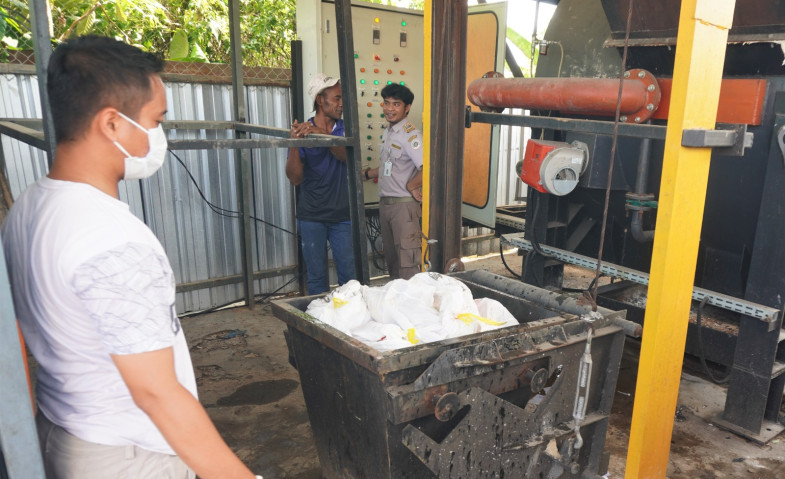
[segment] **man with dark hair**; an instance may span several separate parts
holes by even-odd
[[[422,143],[422,134],[407,118],[415,96],[406,86],[392,83],[382,89],[384,115],[389,124],[384,133],[382,139],[380,166],[376,168],[363,170],[365,179],[378,178],[380,217],[384,254],[391,279],[409,279],[421,270],[421,234],[422,168],[423,164]]]
[[[72,39],[59,46],[50,58],[48,84],[57,144],[52,170],[18,197],[2,227],[2,238],[18,318],[25,340],[37,361],[37,425],[48,479],[97,478],[194,478],[194,470],[201,478],[254,478],[253,474],[227,447],[197,399],[195,378],[188,349],[175,309],[174,276],[163,248],[151,231],[118,198],[118,181],[150,177],[163,163],[168,144],[161,126],[167,107],[164,86],[158,74],[164,65],[157,57],[112,39],[92,36]]]
[[[286,174],[292,184],[299,187],[296,213],[304,258],[306,264],[308,294],[319,294],[329,290],[327,263],[327,244],[329,240],[339,284],[343,284],[355,278],[354,255],[350,222],[346,152],[344,147],[315,147],[311,148],[290,148],[286,165]],[[309,82],[308,92],[314,102],[315,115],[306,122],[300,123],[295,120],[290,132],[291,138],[302,138],[313,133],[338,136],[344,136],[344,127],[342,119],[342,93],[339,79],[320,73]]]

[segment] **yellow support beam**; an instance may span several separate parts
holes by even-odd
[[[432,0],[424,0],[424,46],[423,56],[424,62],[422,123],[423,121],[423,183],[422,188],[423,192],[422,211],[422,230],[425,237],[429,237],[430,211],[430,161],[431,99],[432,41]],[[422,239],[422,264],[425,265],[427,246],[427,241]]]
[[[711,152],[710,148],[686,148],[681,146],[682,131],[686,129],[714,129],[728,33],[732,23],[735,0],[682,0],[674,69],[673,86],[666,137],[649,287],[625,476],[629,479],[665,479],[682,365],[705,199]]]

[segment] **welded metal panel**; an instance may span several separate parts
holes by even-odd
[[[150,227],[164,246],[179,284],[241,274],[242,269],[237,212],[236,183],[233,151],[191,150],[170,153],[162,170],[149,179],[119,182],[120,199],[128,203],[132,212]],[[284,174],[286,150],[282,149],[253,150],[254,193],[252,216],[294,232],[292,190]],[[167,120],[231,120],[231,85],[220,85],[167,82]],[[14,198],[48,171],[44,152],[4,136],[2,140],[9,180]],[[34,75],[0,75],[0,118],[41,118],[37,82]],[[297,260],[293,235],[256,221],[253,233],[255,271],[295,265]],[[287,88],[254,86],[246,89],[251,123],[286,128],[290,125],[289,92]],[[241,283],[177,293],[177,309],[180,313],[200,310],[241,300],[243,296]],[[232,137],[230,130],[172,130],[167,132],[170,139],[227,139]],[[260,293],[272,292],[290,280],[291,275],[255,281],[255,292]],[[204,195],[215,207],[208,206],[189,176],[189,171]],[[295,291],[298,284],[292,283],[281,291]],[[181,158],[185,167],[178,162],[175,154]]]

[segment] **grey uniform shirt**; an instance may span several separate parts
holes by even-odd
[[[423,165],[423,146],[422,133],[405,117],[404,119],[395,124],[386,128],[382,138],[378,183],[380,197],[408,197],[412,194],[407,190],[406,185],[409,181]]]

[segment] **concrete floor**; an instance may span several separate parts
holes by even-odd
[[[252,309],[238,308],[183,319],[182,323],[189,341],[202,402],[227,442],[254,471],[268,479],[320,479],[321,473],[297,372],[288,362],[288,354],[283,335],[285,324],[273,316],[269,303]],[[711,421],[721,412],[724,402],[724,389],[700,378],[700,372],[687,359],[682,379],[667,477],[673,479],[746,478],[769,479],[785,477],[785,438],[778,437],[765,446],[760,446],[717,428]],[[637,367],[637,343],[629,340],[621,366],[606,445],[611,455],[609,478],[623,478]],[[487,269],[498,274],[509,275],[497,255],[467,263],[467,269]],[[568,275],[573,286],[587,286],[594,272],[570,267]],[[520,259],[513,255],[506,258],[514,269],[520,271]]]

